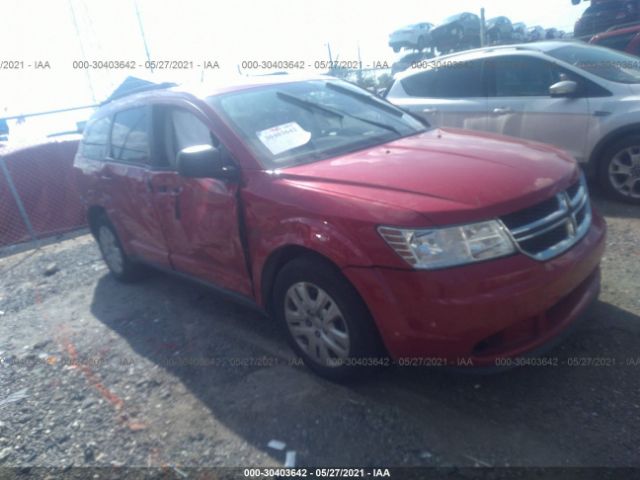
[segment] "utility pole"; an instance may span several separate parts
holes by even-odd
[[[152,67],[151,59],[147,42],[139,10],[137,0],[132,0],[134,5],[136,15],[140,31],[147,59],[148,60],[151,73],[155,72]]]
[[[486,43],[486,34],[485,13],[485,9],[481,7],[480,14],[480,22],[481,20],[480,29],[480,41],[481,47],[484,47]]]
[[[358,82],[362,82],[363,75],[362,68],[361,51],[359,41],[357,45],[358,65],[358,75],[357,73],[358,78]]]
[[[329,60],[330,64],[334,63],[333,62],[331,49],[330,44],[330,43],[325,44],[327,45]]]
[[[69,5],[71,12],[72,21],[78,38],[78,42],[80,49],[83,61],[87,61],[87,59],[83,44],[83,41],[80,32],[75,12],[73,5],[72,0],[68,0]],[[92,83],[91,77],[89,71],[91,70],[87,68],[85,72],[91,96],[94,103],[98,103],[97,102],[94,89]]]

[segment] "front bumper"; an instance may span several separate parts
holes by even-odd
[[[368,306],[389,353],[395,359],[418,358],[435,358],[447,365],[455,365],[460,360],[478,367],[492,367],[498,358],[521,356],[540,348],[566,330],[598,296],[600,285],[599,263],[604,251],[606,226],[601,216],[594,211],[592,224],[586,236],[565,254],[545,262],[539,262],[520,254],[487,262],[436,271],[427,271],[350,267],[344,269],[345,274],[357,289]]]

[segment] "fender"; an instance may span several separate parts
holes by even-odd
[[[259,305],[267,307],[268,300],[267,296],[279,267],[293,257],[307,253],[316,255],[324,258],[340,269],[350,266],[371,266],[372,262],[368,255],[353,241],[341,231],[340,227],[329,222],[313,218],[293,217],[282,220],[274,230],[279,232],[275,235],[265,235],[258,238],[250,238],[255,254],[253,259],[252,276],[256,298]]]
[[[597,169],[597,165],[607,148],[616,141],[628,135],[636,134],[640,134],[640,123],[632,123],[615,129],[600,139],[592,151],[588,163],[589,173],[595,174]]]

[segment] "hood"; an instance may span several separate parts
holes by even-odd
[[[305,188],[319,189],[376,203],[403,207],[423,214],[436,223],[453,223],[452,218],[462,221],[492,217],[524,208],[551,196],[577,180],[578,169],[574,160],[566,154],[550,146],[494,135],[449,129],[435,129],[366,150],[327,160],[280,170],[281,179],[305,183]]]
[[[406,26],[395,30],[389,35],[392,36],[398,34],[412,33],[413,29],[411,26]]]

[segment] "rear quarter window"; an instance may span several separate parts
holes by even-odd
[[[86,126],[82,142],[80,144],[80,154],[86,158],[98,160],[104,159],[107,155],[107,148],[109,136],[111,128],[111,119],[108,115],[91,121]]]

